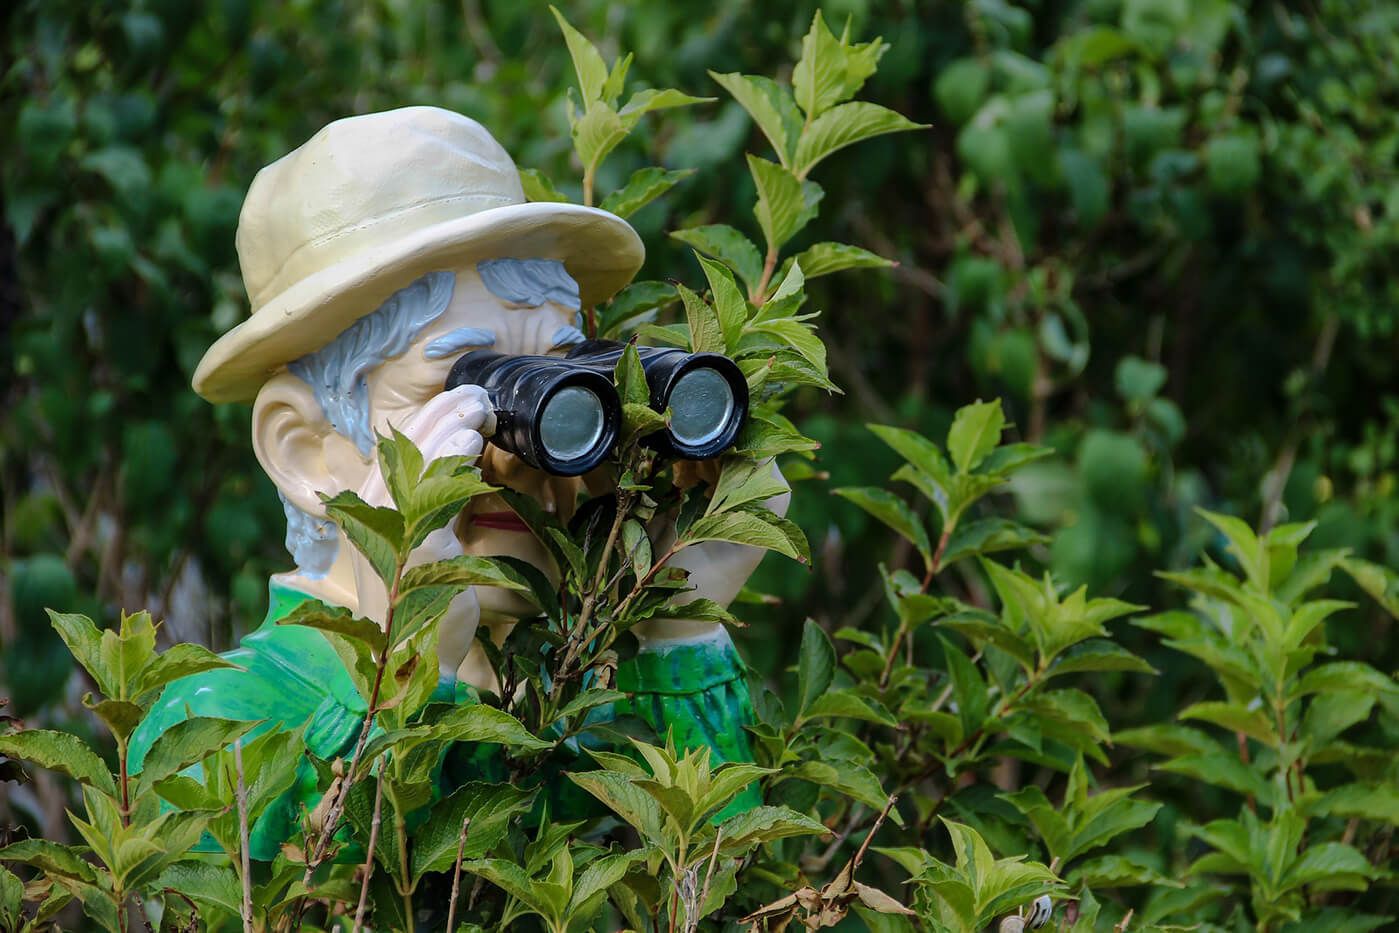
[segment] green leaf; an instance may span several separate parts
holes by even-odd
[[[818,8],[802,44],[802,54],[793,71],[792,78],[796,101],[810,120],[815,118],[828,108],[853,96],[876,70],[879,59],[888,47],[878,39],[865,43],[850,45],[843,38],[837,39],[826,25]]]
[[[92,881],[96,877],[92,865],[80,856],[83,849],[58,844],[44,839],[25,839],[0,849],[0,862],[17,862],[30,865],[58,878]]]
[[[955,646],[948,640],[939,636],[939,641],[942,646],[959,718],[962,724],[963,735],[969,736],[984,724],[989,710],[989,695],[987,685],[977,667]]]
[[[624,187],[609,194],[601,203],[600,208],[625,219],[668,191],[683,179],[693,174],[693,169],[670,171],[657,167],[649,167],[634,171]]]
[[[894,494],[877,487],[846,487],[833,490],[835,494],[853,503],[913,543],[927,566],[932,566],[932,545],[919,517],[905,501]]]
[[[1228,550],[1239,562],[1247,578],[1260,592],[1267,593],[1269,589],[1269,562],[1266,548],[1246,522],[1238,518],[1196,508],[1197,512],[1214,526],[1230,543]]]
[[[1338,563],[1355,581],[1363,589],[1373,598],[1392,616],[1399,620],[1399,575],[1389,568],[1354,557],[1347,557]]]
[[[594,45],[568,22],[558,9],[551,5],[550,9],[563,35],[574,66],[582,99],[585,104],[602,99],[604,86],[610,74],[602,57]]]
[[[852,245],[826,241],[817,243],[798,254],[791,262],[798,262],[805,278],[813,278],[855,268],[886,268],[898,265],[894,261]],[[789,267],[784,263],[784,269]]]
[[[1272,800],[1272,788],[1260,774],[1240,761],[1236,754],[1221,750],[1215,752],[1177,757],[1157,766],[1161,770],[1172,772],[1246,795],[1252,795],[1265,804]]]
[[[585,168],[594,170],[626,136],[627,130],[617,112],[604,103],[594,103],[572,126],[572,137],[579,157]]]
[[[1369,886],[1368,882],[1379,874],[1361,852],[1349,845],[1336,842],[1326,842],[1313,845],[1304,850],[1283,876],[1280,887],[1284,891],[1307,885],[1314,891],[1329,890],[1366,890]]]
[[[297,625],[341,636],[366,645],[375,652],[382,652],[386,645],[385,633],[379,625],[367,619],[355,617],[348,609],[323,603],[318,600],[307,600],[297,605],[289,614],[277,620],[277,625]]]
[[[1293,697],[1300,697],[1315,693],[1322,693],[1330,691],[1366,690],[1381,694],[1394,694],[1399,691],[1399,682],[1363,662],[1338,661],[1318,665],[1302,676],[1290,692]]]
[[[1238,703],[1218,702],[1203,702],[1190,705],[1178,714],[1180,720],[1199,720],[1212,723],[1226,729],[1246,735],[1268,745],[1276,745],[1278,741],[1276,730],[1272,722],[1262,709],[1250,708]]]
[[[345,491],[333,497],[322,497],[327,514],[365,557],[387,588],[391,587],[398,565],[398,555],[404,544],[405,532],[403,516],[393,509],[370,506],[353,492]]]
[[[426,873],[450,870],[455,862],[463,820],[470,820],[462,858],[469,860],[480,858],[494,849],[504,837],[514,816],[528,807],[534,797],[534,791],[509,784],[488,784],[480,782],[468,782],[434,805],[428,818],[413,837],[412,858],[412,877],[415,882]]]
[[[157,738],[146,755],[137,788],[137,793],[142,794],[152,789],[155,783],[180,772],[231,745],[256,726],[258,722],[196,716],[176,723]]]
[[[879,779],[869,768],[853,762],[836,760],[808,760],[794,767],[788,767],[780,773],[778,780],[795,779],[808,781],[820,788],[832,790],[863,804],[877,812],[883,808],[888,796]],[[893,822],[902,826],[902,818],[894,810],[890,814]]]
[[[756,287],[762,273],[763,259],[757,247],[737,229],[727,225],[715,224],[684,229],[671,232],[670,236],[687,244],[699,252],[718,260],[734,271],[745,283],[750,290]]]
[[[836,659],[834,648],[827,633],[814,620],[808,619],[804,622],[798,657],[798,716],[805,714],[829,689],[834,677]]]
[[[567,203],[570,199],[557,189],[551,180],[541,170],[530,168],[518,170],[526,199],[530,202]]]
[[[191,860],[175,862],[164,869],[157,882],[160,887],[174,889],[204,907],[236,917],[240,915],[242,902],[241,889],[237,874],[230,867],[212,864],[208,862]]]
[[[643,839],[655,845],[665,847],[669,843],[662,828],[664,817],[658,802],[634,783],[634,779],[627,774],[613,771],[597,771],[581,773],[567,773],[570,779],[615,812],[628,824],[637,830]]]
[[[1155,869],[1128,856],[1120,855],[1103,855],[1076,864],[1073,870],[1068,873],[1067,879],[1071,886],[1081,885],[1095,889],[1139,885],[1157,885],[1167,887],[1181,887],[1182,883],[1163,875]]]
[[[658,110],[674,108],[702,103],[712,102],[716,98],[691,96],[675,89],[645,89],[635,93],[621,109],[619,114],[628,130],[635,124],[641,115]]]
[[[724,264],[697,255],[714,298],[714,308],[717,313],[723,336],[724,352],[731,353],[736,350],[748,316],[748,306],[733,277],[732,273]]]
[[[41,767],[63,773],[83,784],[92,786],[109,794],[115,793],[115,785],[111,774],[104,762],[78,736],[63,732],[47,730],[26,730],[0,736],[0,753],[7,757],[31,762]]]
[[[137,704],[127,700],[103,700],[91,703],[91,694],[86,694],[83,703],[105,722],[118,742],[126,742],[137,727],[145,714],[145,710]]]
[[[960,473],[970,473],[997,445],[1005,425],[1004,417],[999,399],[988,402],[978,402],[965,406],[958,410],[948,434],[947,446],[953,464]]]
[[[113,673],[103,659],[101,651],[102,633],[87,616],[76,613],[61,613],[45,607],[53,627],[58,633],[74,657],[91,676],[101,692],[108,697],[118,697],[121,691]]]
[[[601,309],[599,320],[600,331],[604,336],[619,337],[623,326],[639,319],[643,320],[653,317],[657,310],[679,299],[675,289],[670,283],[653,281],[632,282]]]
[[[481,742],[505,745],[515,751],[532,752],[549,750],[554,743],[542,740],[531,734],[519,720],[504,711],[479,703],[455,707],[438,719],[433,728],[435,738],[461,742]]]
[[[767,511],[767,517],[744,509],[703,517],[693,523],[683,536],[687,545],[713,540],[731,542],[776,551],[802,563],[808,563],[810,558],[803,539],[799,539],[800,531],[793,525]]]
[[[743,854],[758,844],[801,835],[815,835],[826,836],[831,833],[822,823],[786,807],[758,806],[729,818],[720,824],[721,836],[719,850],[722,855],[734,855]]]
[[[890,727],[896,727],[899,723],[888,711],[874,701],[848,689],[846,690],[829,690],[818,697],[802,715],[802,719],[809,720],[823,718],[850,718],[879,724]]]
[[[926,124],[918,124],[887,108],[867,102],[850,102],[834,107],[815,119],[802,134],[796,149],[794,164],[797,177],[804,177],[821,161],[836,151],[863,140],[890,133],[926,128]]]
[[[0,927],[10,930],[20,930],[23,913],[24,885],[19,878],[7,869],[0,867]]]
[[[724,353],[726,349],[724,329],[716,309],[695,293],[682,285],[677,285],[676,288],[684,304],[690,335],[690,349],[697,353],[701,352]]]
[[[754,213],[765,236],[769,251],[775,253],[804,227],[815,215],[822,191],[812,182],[804,182],[786,168],[749,154],[746,158],[757,188],[758,198]]]
[[[729,459],[723,463],[719,477],[711,495],[710,502],[705,514],[710,515],[728,511],[750,502],[764,502],[789,491],[789,487],[771,463]]]
[[[551,896],[554,892],[548,889],[556,887],[532,879],[517,864],[499,859],[478,859],[463,863],[463,870],[481,877],[492,883],[523,904],[531,912],[552,918],[557,910]]]
[[[724,74],[708,71],[709,75],[730,93],[751,117],[772,145],[781,164],[790,168],[793,145],[801,131],[802,119],[790,91],[768,78],[734,73]]]
[[[948,540],[942,559],[943,567],[970,556],[975,556],[1028,547],[1049,541],[1045,536],[1028,527],[1007,519],[999,518],[989,518],[957,525]]]
[[[224,669],[243,670],[237,665],[228,661],[201,645],[190,643],[178,643],[157,657],[142,671],[135,694],[139,696],[152,692],[179,678],[214,669]]]
[[[455,557],[416,566],[405,571],[400,584],[400,600],[414,590],[422,588],[447,588],[458,592],[470,586],[484,586],[514,591],[528,592],[529,584],[515,568],[494,558],[471,555],[460,555]]]
[[[1104,639],[1092,639],[1078,644],[1059,655],[1050,672],[1050,676],[1085,672],[1124,671],[1136,673],[1155,674],[1156,670],[1144,660],[1111,641]]]

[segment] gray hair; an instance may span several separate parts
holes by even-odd
[[[500,298],[519,304],[536,307],[547,302],[553,302],[576,311],[582,308],[579,285],[567,272],[562,261],[543,259],[511,259],[507,258],[478,262],[477,269],[487,289]]]
[[[442,315],[451,301],[456,279],[452,272],[431,272],[391,296],[377,310],[355,322],[324,347],[289,363],[289,370],[309,386],[332,429],[351,440],[364,456],[371,456],[374,446],[367,375],[379,366],[405,353],[426,327]],[[580,288],[559,260],[533,259],[499,259],[478,262],[477,269],[487,290],[503,300],[535,308],[550,301],[578,312],[581,308]],[[301,572],[314,578],[322,577],[332,566],[339,546],[336,534],[330,521],[307,514],[281,496],[287,520],[286,545]],[[435,359],[469,346],[484,346],[493,342],[493,335],[473,328],[462,328],[441,339],[451,346],[429,347],[428,358]],[[555,346],[565,346],[584,339],[576,327],[565,326],[554,333]]]
[[[405,353],[426,326],[442,315],[451,300],[456,276],[450,272],[432,272],[395,293],[374,312],[359,319],[326,346],[291,363],[289,370],[309,385],[332,428],[355,443],[362,454],[369,456],[373,452],[374,438],[371,427],[367,375],[380,365]]]

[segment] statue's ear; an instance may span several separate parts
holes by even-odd
[[[266,382],[255,400],[252,421],[252,435],[255,454],[264,471],[287,499],[304,512],[317,517],[325,515],[318,491],[333,492],[337,486],[327,464],[326,442],[333,431],[308,385],[288,372],[284,371]]]

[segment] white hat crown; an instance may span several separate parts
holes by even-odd
[[[244,281],[254,313],[290,287],[324,269],[374,251],[426,226],[462,218],[482,211],[525,202],[517,168],[505,150],[478,121],[437,107],[413,107],[346,118],[330,123],[299,148],[261,170],[254,179],[240,215],[236,244]]]

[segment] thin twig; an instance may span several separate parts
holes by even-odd
[[[714,870],[717,863],[718,853],[723,830],[721,825],[716,831],[714,843],[705,877],[693,915],[695,921],[691,930],[697,929],[704,905],[707,899]]]
[[[253,933],[253,921],[250,861],[250,837],[248,815],[248,799],[241,748],[241,738],[234,743],[233,749],[236,780],[236,796],[239,830],[242,898],[241,910],[244,933]]]
[[[360,894],[353,926],[354,933],[361,930],[366,909],[369,887],[373,872],[375,860],[374,856],[381,823],[381,815],[384,769],[381,765],[376,784],[375,801],[367,850],[368,850],[364,867]]]
[[[468,815],[463,820],[459,836],[453,872],[452,884],[446,928],[448,932],[455,930],[455,917],[459,893],[459,887],[464,850],[471,821]]]

